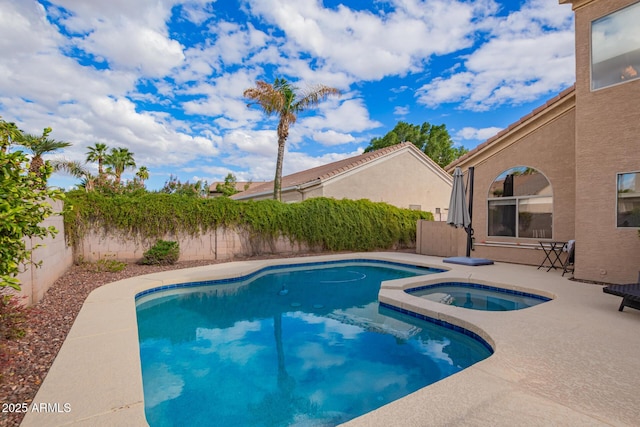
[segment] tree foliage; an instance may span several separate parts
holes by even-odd
[[[311,86],[302,92],[283,78],[276,78],[273,84],[258,80],[255,87],[245,90],[243,95],[251,101],[248,106],[257,105],[268,115],[276,114],[280,117],[277,129],[278,143],[278,152],[277,156],[273,198],[281,201],[281,186],[283,161],[286,141],[289,135],[289,127],[296,122],[298,114],[317,105],[328,96],[341,94],[338,89],[322,85]]]
[[[33,134],[24,134],[17,140],[19,144],[30,150],[32,153],[29,170],[36,175],[41,175],[41,169],[45,163],[42,157],[44,155],[71,146],[70,142],[59,141],[49,138],[52,129],[49,127],[44,129],[42,135],[40,136]],[[46,177],[44,180],[46,185]]]
[[[18,127],[12,122],[6,122],[0,118],[0,152],[6,152],[11,145],[22,137],[22,134]]]
[[[59,200],[63,198],[62,191],[46,188],[46,182],[52,171],[51,165],[47,161],[39,168],[38,173],[29,171],[29,159],[26,154],[21,151],[8,151],[7,149],[11,142],[21,140],[21,134],[13,127],[0,119],[0,129],[7,130],[13,133],[9,140],[0,151],[0,288],[8,286],[20,290],[19,282],[16,276],[25,264],[30,262],[32,250],[27,248],[24,237],[37,237],[42,238],[55,235],[57,231],[54,227],[42,227],[42,222],[53,213],[53,209],[48,200]]]
[[[94,146],[89,146],[86,155],[86,162],[98,162],[98,173],[100,177],[104,175],[104,164],[106,159],[108,155],[108,146],[103,143],[95,143]]]
[[[225,197],[228,197],[232,195],[236,194],[241,191],[236,189],[237,181],[236,177],[230,172],[225,178],[224,183],[218,183],[216,186],[216,191],[220,193]]]
[[[73,209],[65,212],[65,226],[66,234],[72,244],[77,244],[87,230],[93,227],[102,229],[110,233],[120,233],[128,238],[139,238],[152,241],[182,234],[196,236],[222,226],[245,232],[254,241],[267,242],[281,236],[288,237],[291,241],[305,243],[316,250],[371,250],[410,246],[415,242],[417,219],[433,220],[433,215],[428,212],[404,209],[383,203],[366,200],[339,200],[324,198],[312,198],[299,203],[288,204],[273,200],[240,202],[225,197],[211,198],[186,197],[160,193],[128,194],[110,196],[95,192],[76,192],[67,193],[67,198]]]
[[[112,173],[116,184],[120,184],[122,174],[127,169],[137,167],[134,158],[134,153],[130,152],[128,148],[118,147],[116,148],[112,148],[104,160],[104,164],[108,166],[108,170]]]
[[[149,179],[150,174],[148,168],[145,166],[141,166],[136,173],[135,176],[134,180],[138,181],[144,185],[144,182]]]
[[[209,187],[207,182],[199,180],[194,183],[190,183],[189,181],[182,183],[177,176],[170,175],[170,178],[165,183],[163,187],[159,192],[162,193],[193,197],[207,197],[208,195]]]
[[[468,151],[463,147],[454,147],[453,142],[444,124],[438,125],[433,125],[426,122],[419,126],[400,121],[396,125],[391,131],[381,138],[373,138],[364,152],[368,152],[388,147],[407,141],[411,142],[439,165],[444,167]]]
[[[54,160],[50,163],[54,166],[54,172],[63,172],[82,180],[78,186],[86,191],[97,191],[109,194],[120,194],[128,192],[137,192],[145,190],[145,181],[150,177],[150,170],[145,166],[139,167],[132,181],[122,182],[121,175],[127,168],[135,168],[136,164],[133,153],[126,148],[118,147],[109,149],[106,144],[97,143],[93,146],[89,146],[86,155],[86,162],[98,162],[98,175],[92,174],[89,165],[78,161],[62,160]]]

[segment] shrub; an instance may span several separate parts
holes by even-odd
[[[119,261],[113,258],[106,257],[100,259],[94,263],[85,262],[82,260],[78,260],[79,265],[84,265],[87,270],[97,273],[106,272],[111,272],[113,273],[122,271],[126,268],[127,264],[125,262]],[[115,255],[112,256],[115,257]]]
[[[143,254],[143,259],[138,263],[146,265],[160,265],[175,264],[179,258],[179,244],[175,241],[170,241],[158,240],[152,247]]]
[[[27,265],[30,261],[33,248],[26,248],[25,237],[45,238],[56,234],[57,230],[53,226],[46,227],[41,225],[44,220],[53,213],[53,209],[46,199],[59,200],[64,196],[60,191],[51,189],[40,190],[46,185],[46,180],[52,171],[51,165],[46,164],[40,168],[40,175],[31,173],[26,165],[28,160],[27,156],[20,151],[6,153],[0,149],[0,289],[7,286],[19,290],[20,286],[17,277],[23,265]]]

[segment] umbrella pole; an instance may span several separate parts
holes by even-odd
[[[472,166],[468,168],[469,192],[469,201],[468,206],[470,222],[467,231],[467,238],[466,257],[470,257],[471,251],[473,230],[472,225],[473,200],[474,182],[474,167]]]

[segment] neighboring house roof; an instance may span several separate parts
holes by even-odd
[[[392,146],[359,155],[285,176],[282,179],[281,188],[283,192],[293,189],[305,188],[321,184],[333,178],[394,154],[404,150],[412,150],[420,156],[431,166],[436,174],[440,174],[444,179],[451,180],[451,175],[447,174],[443,169],[421,151],[412,142],[404,142]],[[260,195],[273,193],[273,181],[262,183],[231,197],[238,200],[254,197]]]
[[[523,137],[575,107],[575,85],[573,85],[517,121],[457,159],[444,168],[447,172],[452,173],[456,166],[477,164],[489,157],[493,154],[505,148]]]
[[[259,182],[255,183],[250,181],[248,182],[236,182],[235,185],[235,189],[240,192],[244,191],[247,189],[263,184],[263,182]],[[214,194],[214,193],[218,193],[217,190],[217,185],[223,185],[226,183],[224,182],[213,182],[209,187],[209,193]]]

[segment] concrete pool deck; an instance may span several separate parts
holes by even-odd
[[[236,262],[139,276],[102,286],[89,295],[52,366],[34,400],[34,404],[46,404],[41,412],[27,412],[21,426],[145,426],[145,422],[134,296],[139,292],[159,286],[243,275],[270,265],[359,258],[381,259],[450,269],[437,275],[405,279],[383,284],[379,300],[416,312],[449,321],[479,334],[494,346],[495,354],[471,367],[345,424],[349,426],[548,426],[637,426],[640,419],[640,311],[628,308],[619,313],[620,298],[602,293],[602,286],[570,281],[558,271],[538,270],[534,267],[501,263],[478,267],[444,264],[442,258],[406,253],[358,253],[325,256]],[[402,289],[436,280],[446,281],[472,281],[522,289],[554,296],[554,300],[523,310],[508,312],[485,312],[444,305],[406,294]]]

